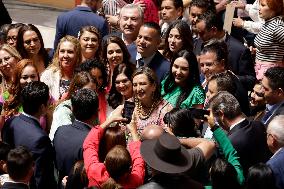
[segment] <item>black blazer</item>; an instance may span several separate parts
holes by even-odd
[[[5,182],[1,188],[2,189],[29,189],[29,186],[27,184],[21,183],[6,182]]]
[[[2,139],[13,147],[21,146],[25,146],[32,152],[35,163],[35,169],[34,176],[31,182],[31,188],[35,183],[36,188],[47,189],[56,187],[56,184],[54,176],[54,150],[52,146],[51,142],[48,136],[45,132],[40,126],[39,122],[36,120],[23,114],[18,115],[20,116],[15,116],[5,122],[2,132]]]
[[[63,177],[68,175],[72,167],[76,161],[84,159],[83,158],[83,143],[85,138],[91,129],[88,125],[83,123],[76,120],[70,125],[67,125],[59,127],[56,132],[53,141],[54,146],[56,154],[56,165],[60,175],[61,178],[61,175],[63,179]]]
[[[243,113],[247,116],[251,115],[250,114],[249,102],[248,93],[246,89],[244,87],[239,78],[234,75],[233,73],[229,72],[236,90],[234,94],[233,94],[236,98],[238,101],[240,105],[240,107]]]
[[[238,124],[229,131],[228,136],[234,147],[238,153],[240,157],[240,162],[243,167],[244,172],[246,176],[246,174],[249,167],[256,164],[261,162],[265,163],[271,156],[272,155],[268,148],[266,140],[266,132],[265,126],[261,123],[262,122],[245,120]]]
[[[159,51],[157,51],[150,63],[149,62],[148,67],[152,69],[156,74],[158,78],[159,82],[161,82],[168,73],[170,70],[170,62],[165,58],[164,57]]]
[[[253,61],[251,54],[249,49],[247,48],[235,38],[227,34],[226,35],[225,43],[227,44],[228,50],[228,61],[229,69],[235,73],[238,77],[245,88],[246,90],[250,90],[253,88],[256,78]],[[203,42],[200,38],[196,40],[195,39],[194,50],[195,55],[199,55],[202,49],[202,46]]]

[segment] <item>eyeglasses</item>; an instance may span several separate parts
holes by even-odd
[[[7,36],[7,41],[12,40],[12,41],[16,41],[17,40],[17,36]]]

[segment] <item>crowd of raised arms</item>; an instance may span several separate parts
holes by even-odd
[[[200,189],[284,189],[284,6],[282,0],[250,0],[244,1],[210,0],[110,0],[82,0],[80,5],[59,15],[57,19],[54,48],[45,48],[42,35],[34,24],[12,23],[7,14],[7,24],[1,22],[0,35],[0,105],[1,109],[0,122],[1,139],[0,144],[0,186],[4,189],[126,189]],[[223,29],[227,4],[236,7],[230,33]],[[0,7],[5,8],[1,0]]]

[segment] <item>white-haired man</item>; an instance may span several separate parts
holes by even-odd
[[[274,118],[269,124],[267,130],[267,143],[270,150],[274,155],[273,155],[267,163],[271,168],[274,174],[276,182],[277,188],[284,188],[284,176],[283,178],[284,170],[284,115],[279,115]]]

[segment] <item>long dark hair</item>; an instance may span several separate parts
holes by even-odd
[[[191,92],[194,86],[199,85],[200,85],[199,71],[198,67],[198,63],[196,57],[193,52],[189,52],[185,50],[183,50],[179,52],[175,58],[171,63],[171,71],[168,76],[167,76],[165,81],[164,88],[165,94],[172,92],[176,87],[176,85],[174,77],[172,73],[172,69],[174,61],[175,60],[181,57],[187,60],[189,67],[189,75],[185,83],[186,83],[186,87],[182,87],[182,92],[179,96],[177,100],[176,106],[178,109],[182,103],[188,96]]]
[[[45,66],[46,67],[48,66],[49,62],[48,54],[44,47],[44,44],[42,36],[40,32],[37,27],[32,24],[29,24],[21,26],[18,33],[17,42],[16,48],[22,57],[23,58],[30,58],[24,46],[24,44],[23,35],[24,35],[26,31],[34,31],[37,35],[39,39],[41,46],[41,47],[38,54],[43,58]]]
[[[123,61],[122,61],[123,63],[129,65],[127,64],[131,64],[130,61],[130,55],[127,48],[125,44],[121,38],[116,36],[111,36],[109,37],[104,41],[102,51],[102,56],[105,63],[107,63],[108,62],[107,57],[107,49],[108,45],[112,43],[116,43],[121,49],[123,53]]]
[[[85,61],[81,64],[80,65],[76,70],[77,72],[84,71],[91,73],[91,70],[96,68],[100,70],[102,74],[102,76],[103,82],[101,86],[99,86],[98,90],[100,91],[104,91],[106,86],[107,86],[108,83],[107,78],[107,74],[105,65],[102,63],[97,59],[90,59]]]
[[[112,79],[112,83],[108,98],[107,100],[110,106],[114,109],[119,105],[122,104],[123,98],[123,97],[117,90],[115,85],[115,81],[117,77],[120,74],[124,74],[132,83],[132,78],[131,78],[134,71],[132,68],[132,67],[122,64],[116,66],[113,73]]]
[[[193,50],[193,44],[192,33],[190,27],[185,21],[181,20],[177,20],[173,22],[172,22],[168,28],[165,35],[165,48],[163,54],[166,57],[170,60],[171,60],[171,62],[174,57],[174,53],[170,50],[169,45],[168,39],[169,37],[170,31],[175,28],[179,31],[181,39],[183,44],[180,50],[187,50],[188,52],[192,52]]]
[[[172,130],[175,136],[182,137],[198,137],[198,135],[195,129],[195,122],[191,116],[191,111],[187,109],[181,109],[175,108],[173,109],[165,115],[166,120],[167,118],[167,123],[168,125]]]

